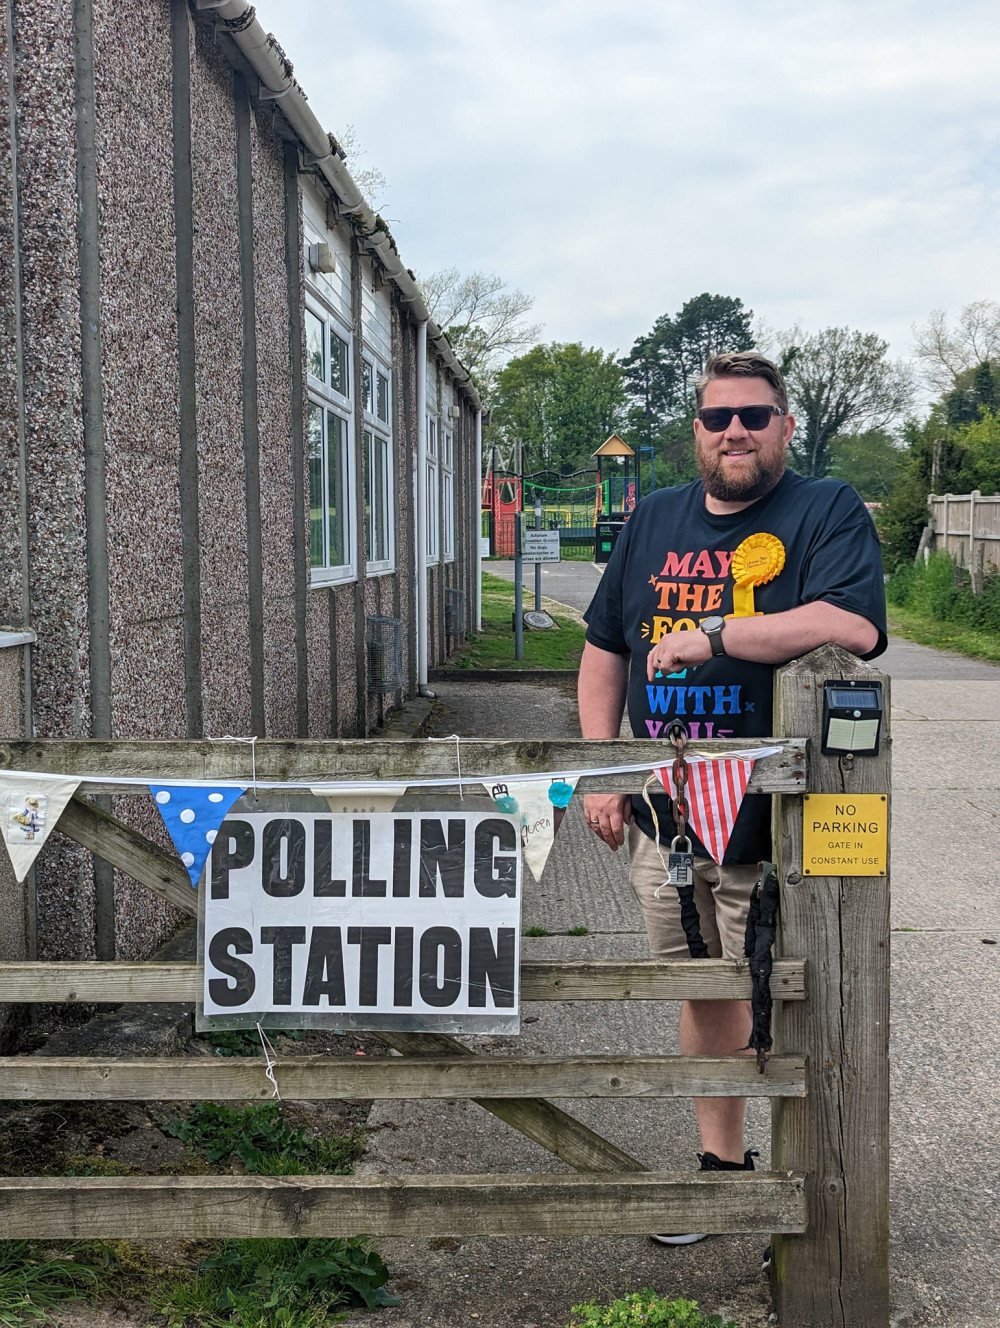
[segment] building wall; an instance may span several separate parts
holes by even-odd
[[[237,184],[235,78],[207,25],[194,26],[191,72],[191,172],[193,184],[193,230],[197,403],[200,621],[203,725],[206,736],[249,735],[252,729],[246,496],[242,432],[242,315]]]
[[[176,0],[12,0],[14,43],[0,21],[0,79],[13,89],[17,123],[0,97],[0,443],[8,476],[26,475],[27,515],[22,520],[19,483],[0,487],[0,626],[30,625],[38,635],[32,658],[33,724],[39,736],[188,737],[367,736],[416,689],[415,550],[416,325],[351,224],[304,167],[275,101],[260,102],[223,25]],[[305,257],[318,225],[338,249],[338,272],[326,296],[339,305],[352,346],[354,571],[352,576],[320,585],[311,571],[305,303],[317,280]],[[168,934],[181,918],[137,885],[55,834],[36,867],[40,956],[140,957]],[[366,432],[361,373],[365,354],[374,355],[390,381],[391,565],[366,572]],[[431,662],[445,658],[443,587],[468,581],[467,548],[470,406],[441,379],[443,367],[431,348],[428,365],[436,399],[451,393],[464,412],[455,429],[456,560],[433,566],[430,577]],[[372,693],[367,674],[366,619],[379,615],[403,622],[402,685],[389,696]],[[149,799],[121,796],[114,812],[163,845],[169,842]],[[93,152],[76,151],[92,129]]]

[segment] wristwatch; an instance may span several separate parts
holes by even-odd
[[[722,635],[726,620],[720,616],[712,616],[701,620],[700,629],[708,636],[713,656],[724,656],[726,652],[723,642]]]

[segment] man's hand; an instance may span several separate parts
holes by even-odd
[[[651,649],[646,659],[647,679],[653,681],[657,670],[666,675],[706,662],[712,655],[710,639],[703,631],[698,629],[666,633]]]
[[[589,827],[615,852],[623,845],[625,838],[624,824],[632,820],[632,808],[629,796],[619,795],[591,794],[584,797],[584,813]]]

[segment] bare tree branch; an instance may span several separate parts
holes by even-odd
[[[914,356],[920,363],[923,377],[931,388],[944,394],[958,387],[960,376],[984,362],[1000,362],[1000,302],[980,299],[962,308],[954,327],[949,327],[945,310],[932,310],[926,323],[912,325],[915,341]]]
[[[477,271],[463,276],[456,267],[436,271],[418,280],[432,318],[447,334],[462,362],[477,375],[487,388],[501,365],[514,354],[537,342],[541,331],[541,325],[525,322],[535,298],[508,286],[498,275]]]
[[[373,211],[377,213],[384,210],[387,200],[388,181],[382,171],[376,166],[365,166],[360,163],[367,154],[360,146],[355,126],[350,124],[345,126],[343,132],[335,136],[343,152],[353,180]]]

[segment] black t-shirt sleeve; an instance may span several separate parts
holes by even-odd
[[[809,552],[801,593],[802,603],[824,601],[868,619],[878,630],[878,640],[875,647],[862,658],[871,659],[883,654],[887,645],[887,632],[884,581],[880,542],[868,512],[850,489],[844,489]]]
[[[622,592],[628,548],[631,540],[632,523],[636,520],[634,514],[621,531],[591,603],[583,617],[587,625],[586,640],[601,650],[627,656],[630,652],[624,629]]]

